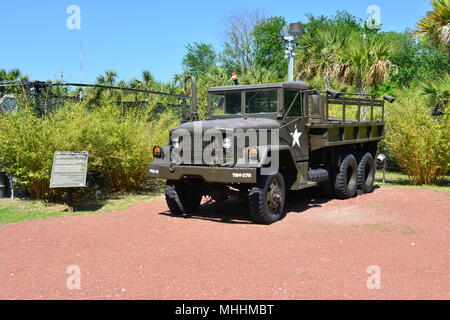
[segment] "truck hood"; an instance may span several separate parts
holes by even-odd
[[[276,129],[280,127],[279,122],[275,120],[266,118],[250,118],[238,118],[222,119],[212,120],[198,121],[185,123],[172,130],[180,129],[184,129],[193,132],[195,127],[197,126],[201,127],[203,131],[210,129],[224,130],[228,130],[233,129],[233,130],[240,129],[244,130],[253,129],[257,130],[262,129]]]

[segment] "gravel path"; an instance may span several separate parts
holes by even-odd
[[[316,199],[297,193],[291,194],[288,208],[290,212],[284,220],[270,226],[252,225],[246,218],[245,205],[231,200],[224,203],[204,205],[197,216],[191,218],[173,217],[168,214],[164,199],[133,207],[123,211],[87,216],[60,217],[11,225],[0,226],[0,299],[450,299],[449,237],[450,197],[433,191],[416,188],[400,188],[382,187],[371,194],[344,201]],[[67,286],[67,268],[74,265],[80,268],[80,289],[69,290]],[[367,283],[370,274],[366,272],[370,266],[380,273],[380,289],[369,289]]]

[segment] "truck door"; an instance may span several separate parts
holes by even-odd
[[[289,145],[293,151],[296,162],[308,160],[309,154],[309,146],[307,126],[307,117],[305,116],[304,93],[297,90],[284,90],[284,112],[287,112],[290,107],[289,113],[285,117],[284,121],[280,130],[280,139],[282,144]]]

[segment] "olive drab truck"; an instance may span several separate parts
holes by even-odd
[[[153,147],[154,160],[148,167],[149,177],[166,179],[165,195],[170,212],[175,215],[192,214],[199,208],[203,196],[208,196],[217,201],[222,201],[232,196],[248,199],[249,214],[255,223],[270,224],[282,219],[285,214],[286,193],[290,190],[299,190],[318,186],[327,196],[345,199],[354,197],[359,193],[371,193],[374,187],[377,145],[384,137],[384,101],[393,102],[393,98],[386,96],[382,100],[368,94],[313,90],[301,81],[270,84],[212,87],[208,91],[208,108],[206,119],[201,121],[196,118],[196,104],[193,102],[193,117],[170,131],[169,145]]]

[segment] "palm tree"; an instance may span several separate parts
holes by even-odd
[[[358,36],[352,36],[345,44],[336,51],[338,57],[333,67],[333,78],[340,80],[351,86],[355,86],[359,92],[364,93],[367,87],[383,83],[388,80],[391,70],[396,71],[396,66],[390,60],[396,51],[395,45],[384,38],[376,37],[376,36],[369,38]]]
[[[0,69],[0,81],[28,81],[28,76],[22,74],[20,70],[18,69],[13,69],[9,71],[8,71],[4,69]]]
[[[443,45],[447,47],[449,60],[450,58],[450,0],[433,0],[431,3],[433,8],[427,14],[417,25],[416,33],[429,36],[433,43],[437,45]]]
[[[133,78],[129,83],[132,88],[143,89],[153,90],[157,83],[154,77],[150,71],[146,70],[142,72],[141,77],[142,78]]]
[[[442,115],[448,106],[450,97],[450,75],[448,75],[443,78],[435,82],[425,83],[422,86],[422,94],[427,97],[429,105],[432,107],[432,115]]]
[[[348,39],[348,35],[328,29],[322,28],[313,34],[309,33],[305,34],[301,40],[295,61],[298,74],[297,78],[300,80],[311,80],[317,77],[323,77],[325,80],[327,89],[331,88],[332,81],[334,77],[336,65],[338,58],[337,53],[340,47],[344,45]]]
[[[104,75],[98,75],[96,79],[96,83],[100,85],[110,86],[114,86],[116,83],[117,76],[117,72],[112,70],[107,70]],[[98,99],[103,91],[107,92],[109,97],[113,97],[113,94],[110,89],[105,89],[107,90],[101,89],[97,89],[97,87],[94,91],[94,97]]]
[[[4,69],[0,69],[0,81],[20,81],[25,82],[23,81],[28,81],[28,76],[22,74],[20,70],[18,69],[13,69],[9,71],[8,71]],[[18,92],[18,88],[16,87],[0,87],[0,96],[7,93],[11,93]]]
[[[372,86],[387,81],[391,70],[395,70],[395,66],[390,60],[396,50],[395,46],[386,39],[373,35],[369,37],[355,33],[350,35],[334,30],[322,28],[313,34],[306,34],[301,41],[297,55],[296,64],[299,79],[310,80],[321,78],[325,79],[325,84],[328,89],[332,87],[333,81],[351,86],[356,86],[359,92],[365,92],[367,86]]]
[[[144,72],[143,70],[141,77],[145,88],[150,89],[152,89],[157,83],[153,75],[150,71],[145,70]]]
[[[278,81],[278,72],[273,68],[267,68],[259,66],[255,66],[243,73],[240,77],[242,84],[264,84],[276,82]]]
[[[101,85],[114,86],[117,76],[117,72],[111,70],[107,70],[104,75],[101,75],[97,76],[96,81],[97,83]]]

